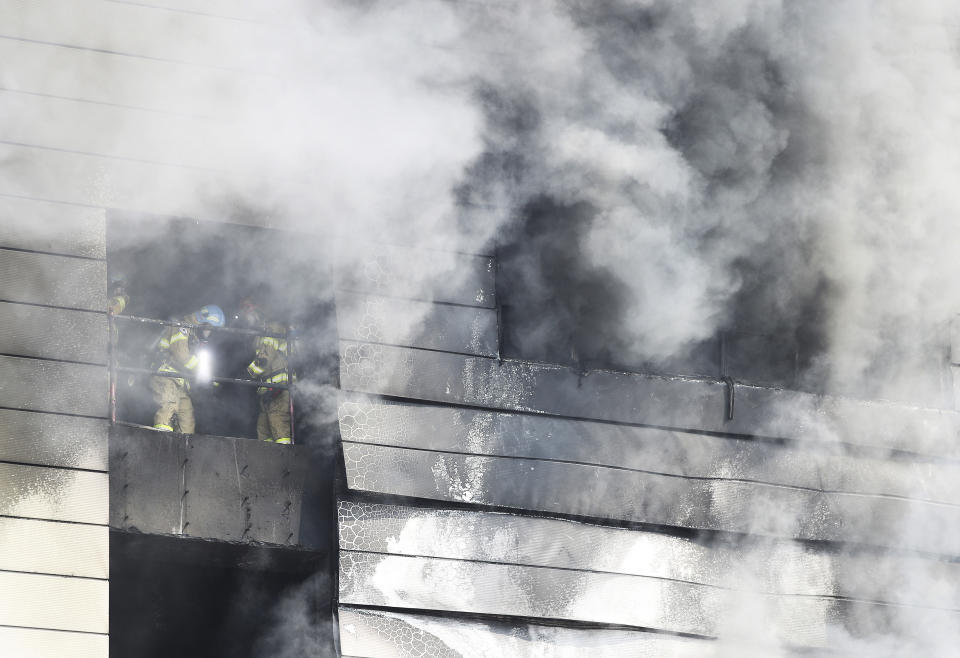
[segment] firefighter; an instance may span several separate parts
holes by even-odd
[[[109,290],[110,300],[108,306],[109,313],[115,315],[122,314],[130,300],[127,293],[124,279],[120,277],[114,277],[111,281]]]
[[[244,322],[248,327],[261,329],[274,336],[259,336],[254,340],[255,358],[247,367],[248,374],[268,384],[289,384],[290,379],[289,375],[288,352],[286,336],[287,328],[278,323],[267,323],[263,314],[254,304],[246,301],[241,315]],[[292,443],[291,432],[290,398],[289,390],[257,387],[259,412],[257,426],[258,440],[288,445]]]
[[[171,326],[166,328],[159,340],[161,363],[157,372],[193,375],[201,361],[195,350],[199,342],[209,337],[212,327],[224,327],[224,312],[216,305],[206,305],[196,312],[184,317],[183,322],[196,326],[185,327]],[[151,379],[151,388],[157,409],[154,419],[154,429],[173,432],[175,425],[181,433],[192,434],[196,428],[193,406],[189,396],[190,382],[183,378],[157,376]]]
[[[123,313],[130,300],[129,296],[126,291],[125,280],[119,276],[115,276],[111,279],[108,292],[109,296],[108,309],[108,315],[117,315]],[[115,356],[119,348],[119,333],[115,322],[111,321],[110,335],[111,347]]]

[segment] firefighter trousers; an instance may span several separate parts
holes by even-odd
[[[195,432],[195,420],[193,406],[184,384],[178,382],[183,381],[166,377],[152,377],[150,386],[153,393],[154,401],[158,407],[154,419],[154,428],[169,431],[178,431],[188,435]]]
[[[287,444],[291,444],[290,405],[289,390],[280,390],[274,393],[269,390],[259,395],[259,403],[260,411],[257,424],[258,440]]]

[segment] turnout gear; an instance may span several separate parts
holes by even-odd
[[[126,291],[125,281],[121,278],[117,277],[112,280],[109,288],[110,300],[108,306],[108,311],[114,315],[122,313],[129,302],[129,296]]]
[[[288,390],[259,387],[257,390],[260,410],[257,425],[258,440],[287,444],[292,444],[291,435],[290,399]],[[286,385],[290,383],[287,342],[285,338],[270,336],[260,336],[254,341],[255,358],[247,367],[249,374],[268,384],[282,384]],[[286,334],[286,328],[276,323],[266,324],[267,333]]]
[[[223,312],[218,306],[209,305],[196,312],[183,317],[186,323],[200,322],[200,327],[167,327],[162,333],[158,343],[161,361],[157,371],[161,373],[184,374],[193,375],[200,364],[200,359],[194,350],[199,342],[198,333],[211,326],[223,326]],[[166,431],[174,431],[175,425],[183,434],[192,434],[195,429],[195,418],[192,402],[189,396],[190,384],[187,379],[178,377],[152,377],[151,387],[158,409],[154,418],[154,429]]]

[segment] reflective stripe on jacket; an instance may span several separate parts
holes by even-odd
[[[256,354],[254,359],[247,367],[249,374],[260,379],[265,383],[282,384],[289,383],[288,373],[287,341],[273,336],[260,336],[255,339],[254,346]],[[282,333],[286,330],[282,325],[271,323],[265,328],[272,333]],[[258,394],[263,394],[274,389],[259,386]]]
[[[193,372],[199,364],[200,359],[191,349],[192,329],[185,327],[170,326],[165,329],[158,343],[161,355],[161,365],[157,372],[177,373]],[[178,378],[174,380],[179,386],[190,386],[184,379]]]

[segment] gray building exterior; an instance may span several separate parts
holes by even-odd
[[[308,442],[288,448],[227,437],[166,435],[109,421],[107,212],[215,220],[202,199],[183,189],[219,190],[250,182],[230,169],[229,134],[217,120],[260,74],[246,55],[249,43],[271,44],[269,2],[211,2],[206,14],[179,0],[94,3],[99,33],[40,18],[63,9],[53,0],[0,8],[0,56],[5,74],[0,97],[17,120],[0,121],[0,160],[15,164],[0,179],[0,654],[28,658],[123,656],[165,634],[211,632],[184,623],[172,610],[173,590],[150,601],[132,591],[172,574],[193,573],[182,600],[203,592],[205,572],[223,573],[223,583],[250,577],[250,600],[267,602],[275,611],[241,609],[229,632],[256,618],[255,631],[275,638],[254,649],[275,656],[305,636],[311,654],[379,658],[403,656],[677,656],[816,653],[830,648],[843,656],[948,644],[960,635],[960,417],[950,403],[934,408],[820,395],[720,377],[686,377],[572,368],[504,357],[494,256],[375,244],[366,256],[334,265],[338,371],[332,461],[317,469]],[[102,140],[104,126],[124,125],[123,139]],[[296,394],[309,407],[321,394],[306,386]],[[208,148],[185,137],[199,134],[223,148]],[[88,130],[56,129],[64,117]]]

